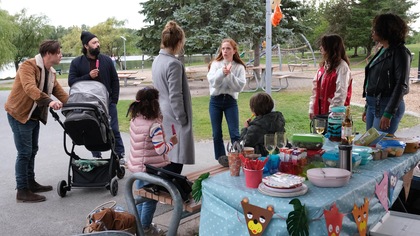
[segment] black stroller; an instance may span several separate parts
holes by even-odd
[[[64,147],[65,151],[70,157],[68,173],[68,184],[64,179],[58,183],[57,190],[59,196],[65,197],[67,191],[70,191],[72,187],[82,188],[86,187],[91,188],[106,187],[114,197],[118,191],[118,184],[117,177],[121,179],[125,176],[125,168],[119,164],[119,158],[115,151],[115,140],[113,132],[110,126],[110,119],[108,113],[108,106],[109,96],[106,88],[102,83],[95,81],[79,81],[73,85],[70,89],[68,102],[62,107],[62,113],[65,117],[64,123],[60,121],[58,114],[50,108],[51,113],[64,129]],[[90,151],[111,151],[111,157],[108,159],[97,158],[86,159],[80,158],[74,151],[75,145],[83,145]],[[67,148],[66,139],[67,135],[72,139],[72,148],[70,152]]]

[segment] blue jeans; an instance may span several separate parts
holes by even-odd
[[[225,146],[224,147],[222,128],[223,112],[227,122],[230,138],[232,143],[240,139],[239,126],[239,114],[238,109],[237,100],[231,96],[226,94],[216,96],[211,96],[210,100],[209,109],[210,116],[212,128],[212,134],[214,146],[215,159],[217,160],[220,156],[226,155]]]
[[[137,205],[137,209],[140,220],[143,228],[148,228],[152,222],[155,211],[156,210],[157,202],[156,200],[147,200],[147,201]],[[148,183],[141,180],[137,180],[136,183],[138,189],[141,189],[144,185],[148,184]]]
[[[7,113],[8,120],[13,133],[14,140],[17,151],[17,157],[15,165],[15,174],[17,189],[21,189],[28,188],[28,180],[34,180],[35,178],[34,168],[35,164],[35,157],[37,153],[38,149],[38,145],[40,125],[38,120],[30,120],[23,124],[16,120],[11,115]]]
[[[390,126],[387,130],[381,130],[379,127],[381,118],[390,99],[389,97],[383,98],[380,99],[379,106],[376,105],[377,98],[371,96],[367,96],[366,99],[367,106],[366,117],[366,131],[372,127],[373,127],[379,131],[385,132],[390,134],[394,134],[398,129],[399,123],[403,116],[405,112],[405,103],[403,99],[397,108],[396,114],[392,117],[391,121]]]
[[[111,128],[113,132],[115,139],[115,150],[118,156],[124,155],[125,151],[123,143],[119,129],[118,118],[117,108],[115,103],[110,103],[109,106],[109,114],[111,118],[110,123]],[[99,157],[101,156],[101,152],[92,152],[93,157]]]

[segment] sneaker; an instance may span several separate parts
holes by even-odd
[[[221,155],[218,159],[219,164],[223,166],[224,167],[229,167],[228,156],[224,155],[222,157]]]
[[[164,231],[162,229],[158,228],[156,224],[154,223],[153,223],[147,228],[145,228],[143,229],[146,236],[160,236],[164,235]]]

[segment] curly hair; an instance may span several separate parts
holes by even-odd
[[[335,34],[332,34],[328,35],[324,35],[321,39],[321,45],[326,53],[323,56],[323,60],[321,61],[320,66],[324,66],[326,65],[328,66],[327,71],[327,73],[331,73],[341,62],[341,60],[345,60],[348,65],[350,64],[348,57],[347,58],[345,47],[342,39],[339,35]]]
[[[264,92],[260,92],[255,94],[250,98],[249,105],[251,110],[256,116],[263,115],[270,113],[273,110],[274,106],[274,102],[271,96],[268,94]]]
[[[139,90],[136,95],[136,100],[130,104],[126,116],[130,115],[130,120],[132,120],[139,116],[144,116],[148,120],[159,118],[161,115],[159,103],[158,98],[159,98],[159,94],[158,90],[152,87],[146,87]]]
[[[399,16],[392,13],[381,14],[376,16],[373,20],[373,24],[372,30],[374,30],[376,35],[382,39],[387,40],[390,45],[397,45],[401,43],[405,43],[405,39],[408,33],[408,27],[406,22]]]

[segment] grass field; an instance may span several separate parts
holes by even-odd
[[[281,93],[272,93],[273,98],[275,101],[275,110],[282,112],[286,122],[286,132],[289,139],[292,134],[303,133],[309,133],[308,101],[310,96],[310,92],[294,91],[285,91]],[[205,96],[201,97],[195,97],[192,99],[193,121],[193,125],[194,135],[196,140],[207,140],[212,139],[210,119],[208,110],[209,96]],[[241,93],[238,100],[240,123],[241,129],[245,120],[251,116],[251,113],[249,107],[249,99],[252,95],[252,93]],[[121,131],[127,132],[129,125],[129,119],[125,117],[130,101],[120,101],[118,104],[119,124],[120,122]],[[363,107],[352,106],[351,109],[354,125],[356,127],[356,131],[363,133],[365,129],[365,125],[361,120],[361,115],[363,111]],[[419,118],[409,115],[405,115],[400,124],[400,129],[410,127],[419,123]],[[223,121],[223,133],[225,139],[229,139],[229,135],[226,123],[226,121]]]

